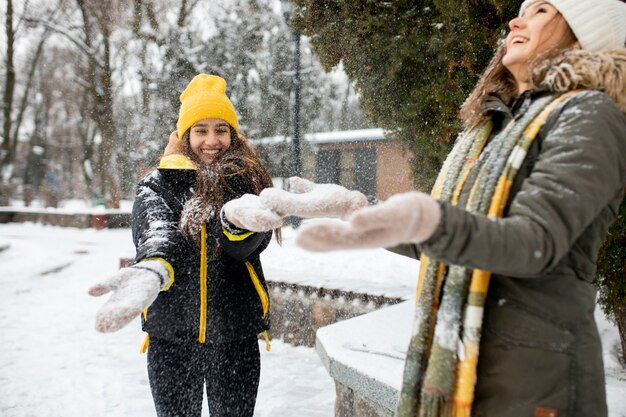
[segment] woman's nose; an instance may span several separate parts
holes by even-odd
[[[219,139],[216,133],[214,132],[208,132],[204,139],[205,144],[208,144],[213,145],[219,143]]]
[[[519,29],[524,26],[524,21],[522,17],[517,17],[509,21],[508,25],[510,29],[510,30]]]

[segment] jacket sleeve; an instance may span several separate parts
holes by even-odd
[[[427,255],[445,262],[516,277],[538,277],[554,268],[594,219],[624,193],[626,182],[626,117],[605,94],[597,92],[585,92],[576,95],[562,105],[559,112],[542,130],[541,151],[532,171],[511,203],[509,211],[504,218],[490,219],[483,215],[472,214],[460,208],[444,203],[442,217],[438,230],[421,248]]]
[[[163,193],[152,183],[140,183],[137,189],[137,193],[132,212],[132,226],[133,238],[136,248],[136,262],[149,258],[161,258],[174,266],[181,257],[181,236],[178,225],[178,216],[165,200]]]
[[[407,244],[402,244],[391,247],[385,248],[387,250],[396,254],[419,260],[421,255],[420,251],[417,245],[410,243],[405,243]]]
[[[219,238],[219,242],[229,256],[239,261],[246,261],[256,257],[269,245],[272,236],[272,232],[251,232],[247,231],[240,234],[234,234],[223,228]]]
[[[254,232],[237,228],[226,219],[221,212],[220,218],[221,230],[218,234],[218,242],[228,255],[238,261],[246,261],[259,256],[262,251],[266,249],[270,242],[273,231],[263,232]],[[244,172],[227,178],[231,192],[227,192],[225,196],[225,202],[239,197],[247,193],[253,193],[253,186],[248,182],[252,180]]]

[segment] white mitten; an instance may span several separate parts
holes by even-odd
[[[348,222],[321,220],[301,226],[296,236],[296,244],[311,251],[328,251],[342,249],[355,249],[385,247],[390,247],[404,243],[420,243],[431,237],[439,223],[441,216],[441,209],[437,201],[428,195],[420,192],[409,192],[392,196],[384,202],[377,205],[363,208],[356,211],[348,218]]]
[[[99,310],[96,316],[96,329],[104,333],[117,331],[128,324],[156,299],[160,291],[169,281],[169,274],[164,265],[159,260],[149,260],[130,267],[121,269],[111,276],[90,288],[87,292],[93,296],[100,296],[112,292],[111,296]]]
[[[261,202],[268,208],[282,216],[293,216],[313,218],[318,217],[333,217],[344,218],[354,211],[368,205],[367,196],[357,191],[352,191],[335,184],[318,184],[299,177],[292,177],[289,179],[290,189],[294,192],[289,192],[275,188],[266,188],[260,194]]]
[[[258,196],[253,194],[245,194],[240,197],[227,202],[223,205],[222,212],[227,221],[231,223],[238,228],[258,232],[263,232],[282,227],[283,222],[281,217],[264,206]]]
[[[177,132],[173,131],[169,136],[168,143],[165,147],[163,156],[175,155],[179,155],[184,153],[183,145],[183,141],[179,138]]]

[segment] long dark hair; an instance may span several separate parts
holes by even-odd
[[[182,137],[184,155],[190,158],[196,165],[196,184],[194,193],[185,203],[179,226],[182,233],[199,245],[201,228],[212,217],[219,216],[220,211],[225,202],[224,198],[225,192],[234,192],[230,187],[226,178],[231,175],[245,175],[248,179],[254,193],[258,195],[263,189],[272,187],[273,183],[270,175],[257,156],[246,137],[242,134],[235,131],[231,125],[230,130],[231,144],[227,150],[208,163],[201,160],[191,149],[189,138],[190,134],[188,129]],[[275,229],[276,240],[281,243],[281,229]]]

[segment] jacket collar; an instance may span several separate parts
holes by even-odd
[[[484,106],[486,113],[491,115],[492,118],[497,119],[505,123],[514,118],[517,118],[524,114],[535,99],[548,94],[552,94],[553,93],[544,87],[539,87],[524,92],[510,103],[505,103],[501,98],[494,94],[489,95]]]
[[[170,155],[164,156],[160,159],[159,169],[184,170],[195,170],[196,168],[195,163],[185,156],[180,154],[174,154]]]

